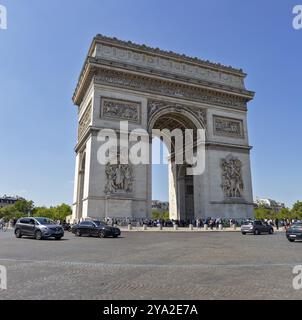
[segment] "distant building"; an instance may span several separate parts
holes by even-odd
[[[152,200],[152,210],[167,211],[169,211],[169,202],[165,202],[157,200]]]
[[[274,200],[266,198],[257,198],[255,203],[256,205],[256,207],[261,206],[265,207],[265,208],[274,210],[275,211],[279,211],[283,208],[285,208],[285,204],[280,202],[278,202]]]
[[[2,197],[0,197],[0,209],[7,206],[12,205],[17,201],[20,200],[24,200],[24,198],[17,196],[13,197],[5,195]]]

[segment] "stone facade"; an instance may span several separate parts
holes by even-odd
[[[76,148],[76,164],[73,215],[74,219],[86,218],[123,217],[144,218],[150,216],[152,203],[152,165],[124,165],[119,163],[111,165],[100,165],[98,161],[98,152],[100,145],[97,133],[102,129],[113,129],[120,135],[120,121],[129,121],[129,131],[135,129],[143,129],[149,132],[153,129],[167,128],[196,129],[205,129],[206,133],[205,173],[195,176],[186,176],[186,165],[169,164],[169,208],[171,219],[191,219],[195,217],[220,217],[243,218],[252,216],[253,208],[253,201],[250,166],[250,150],[247,126],[247,104],[254,96],[253,92],[246,90],[244,84],[245,73],[240,70],[181,55],[98,35],[93,41],[79,79],[73,98],[74,103],[78,106],[79,120],[79,133]]]

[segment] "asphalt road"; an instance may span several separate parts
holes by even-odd
[[[171,299],[302,299],[302,290],[294,290],[292,284],[294,276],[292,270],[295,265],[302,265],[302,243],[291,243],[287,241],[283,232],[272,235],[242,235],[238,232],[124,232],[121,238],[113,239],[103,239],[84,237],[78,238],[68,232],[62,241],[48,240],[38,241],[26,238],[16,239],[11,231],[0,233],[0,265],[7,267],[8,281],[8,290],[0,290],[0,299]]]

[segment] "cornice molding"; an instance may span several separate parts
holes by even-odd
[[[90,56],[92,54],[96,43],[108,44],[108,45],[126,48],[150,54],[159,55],[168,58],[180,60],[184,62],[191,63],[198,65],[204,68],[209,68],[230,73],[234,74],[241,77],[245,77],[247,73],[244,73],[242,69],[231,67],[233,66],[227,66],[219,63],[215,63],[208,60],[204,60],[197,57],[191,57],[184,54],[180,54],[172,51],[168,51],[157,48],[152,47],[144,44],[137,44],[130,41],[126,41],[118,39],[115,37],[108,37],[101,34],[97,34],[93,41],[89,51]]]
[[[244,78],[246,75],[242,70],[229,67],[196,58],[192,58],[187,56],[150,47],[103,36],[99,35],[94,38],[83,67],[73,96],[73,100],[76,105],[80,104],[83,98],[83,91],[85,92],[93,77],[97,73],[99,68],[116,68],[117,71],[121,71],[129,73],[133,72],[145,77],[157,77],[161,80],[167,80],[200,87],[205,89],[224,92],[245,97],[249,102],[254,96],[254,92],[246,90],[244,86]]]
[[[138,91],[181,99],[190,101],[194,101],[210,105],[227,107],[246,111],[247,109],[246,104],[250,99],[230,93],[216,91],[195,86],[167,81],[162,79],[158,79],[125,73],[113,70],[103,69],[98,74],[93,77],[96,84],[100,84],[115,87],[131,90]]]

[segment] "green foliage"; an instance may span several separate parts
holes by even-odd
[[[269,219],[275,220],[277,217],[280,221],[280,219],[286,219],[299,218],[299,216],[298,215],[294,213],[294,209],[290,210],[289,208],[283,208],[279,211],[275,211],[271,209],[269,209],[263,206],[259,206],[259,207],[254,209],[254,214],[255,218],[260,220]],[[302,211],[301,213],[301,218],[302,216]]]
[[[33,211],[34,205],[33,201],[22,200],[18,200],[15,204],[9,206],[3,207],[5,208],[0,209],[0,218],[3,218],[8,221],[9,220],[15,218],[19,218],[23,216],[26,216]]]
[[[292,217],[292,213],[290,209],[286,208],[282,208],[278,213],[277,218],[280,219],[291,219]]]
[[[259,206],[259,207],[254,209],[254,212],[255,218],[260,220],[267,219],[275,219],[276,217],[276,212],[273,211],[273,210],[265,208],[264,206]]]
[[[297,218],[298,219],[302,219],[302,201],[298,201],[293,205],[292,212],[293,217]]]
[[[25,216],[28,216],[29,212],[33,216],[40,216],[49,218],[55,220],[63,220],[69,215],[71,215],[72,211],[70,206],[66,204],[62,204],[55,207],[49,207],[51,208],[43,207],[34,207],[33,201],[19,200],[14,204],[0,209],[0,218],[5,218],[7,221],[11,219],[18,218]]]
[[[155,220],[160,219],[165,220],[169,220],[169,213],[170,212],[166,211],[161,212],[160,210],[154,209],[152,211],[152,219]]]
[[[62,204],[55,207],[49,207],[51,208],[43,207],[36,207],[33,211],[33,216],[38,217],[45,217],[49,218],[53,220],[59,220],[63,221],[66,217],[72,214],[72,211],[70,206],[66,204]]]

